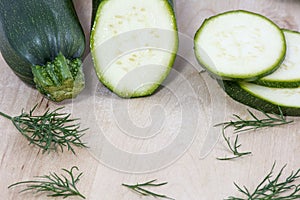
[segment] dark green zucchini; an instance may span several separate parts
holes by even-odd
[[[85,37],[71,0],[0,0],[0,48],[2,56],[10,67],[21,80],[30,85],[34,86],[43,94],[53,101],[61,101],[75,96],[84,88],[84,80],[81,57],[85,49]]]

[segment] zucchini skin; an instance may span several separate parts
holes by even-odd
[[[92,17],[91,26],[93,26],[93,21],[94,23],[95,18],[98,8],[98,7],[102,0],[93,0],[92,5]]]
[[[53,61],[60,53],[67,59],[73,60],[82,56],[85,49],[85,37],[74,8],[73,4],[71,0],[15,0],[13,1],[1,0],[0,5],[0,48],[2,56],[10,67],[19,78],[30,85],[35,86],[34,77],[32,71],[32,67],[37,65],[42,66],[49,62]]]
[[[289,116],[300,116],[300,108],[288,107],[280,105],[280,106],[261,99],[254,96],[248,92],[241,88],[238,82],[232,81],[224,81],[218,80],[219,84],[230,97],[238,102],[251,107],[255,109],[269,113],[273,113],[280,114],[278,107],[280,107],[282,111],[283,114]]]
[[[258,81],[254,81],[254,83],[259,85],[268,87],[277,88],[298,88],[300,85],[300,80],[297,80],[293,82],[291,81],[287,81],[285,82],[281,81],[275,82],[265,81],[261,79],[256,80]]]

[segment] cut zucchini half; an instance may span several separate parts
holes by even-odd
[[[194,39],[195,51],[197,59],[201,65],[218,78],[225,79],[245,80],[249,81],[257,79],[272,73],[278,68],[285,58],[286,50],[286,43],[284,35],[280,28],[270,20],[263,16],[255,13],[241,10],[236,10],[223,13],[206,19],[197,32]]]
[[[227,81],[222,81],[218,82],[223,86],[227,94],[235,100],[256,109],[266,112],[271,113],[275,113],[280,114],[278,107],[280,107],[284,115],[295,116],[300,116],[300,88],[273,88],[262,86],[252,83],[243,82]]]
[[[165,0],[149,0],[145,1],[139,0],[102,0],[97,11],[91,35],[91,51],[95,69],[99,80],[107,87],[121,97],[127,98],[147,96],[153,94],[169,73],[174,63],[178,48],[178,35],[175,14],[171,2],[173,1]]]
[[[260,85],[269,86],[267,87],[286,88],[292,88],[299,87],[300,85],[300,33],[298,32],[287,30],[283,30],[286,39],[287,45],[287,51],[286,56],[284,61],[278,69],[273,73],[256,81],[255,83]]]

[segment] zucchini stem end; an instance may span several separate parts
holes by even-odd
[[[32,72],[34,76],[34,81],[38,90],[47,97],[51,100],[56,102],[60,102],[66,99],[74,98],[83,90],[85,83],[84,76],[82,68],[82,61],[78,58],[71,60],[67,59],[62,53],[59,53],[56,58],[52,61],[43,66],[37,65],[32,66]]]

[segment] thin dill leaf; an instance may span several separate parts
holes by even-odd
[[[236,133],[243,132],[247,131],[261,129],[259,128],[272,127],[279,126],[291,123],[294,121],[290,120],[287,120],[282,111],[280,107],[278,107],[279,111],[280,114],[274,114],[276,113],[269,114],[263,111],[261,111],[265,118],[261,119],[258,118],[254,113],[247,109],[248,114],[250,115],[251,119],[247,120],[235,114],[232,116],[237,120],[232,120],[228,122],[220,123],[214,126],[224,126],[225,129],[233,126],[235,134]]]
[[[89,129],[80,129],[79,119],[70,119],[71,115],[66,113],[59,113],[64,107],[58,108],[50,112],[49,108],[41,115],[33,115],[38,105],[36,105],[26,114],[23,109],[20,116],[12,117],[0,112],[0,115],[9,119],[10,119],[19,132],[28,140],[30,144],[37,146],[43,150],[43,152],[48,152],[52,150],[56,151],[59,149],[63,152],[65,146],[67,149],[75,154],[75,151],[73,147],[77,147],[86,148],[86,144],[82,142],[81,138],[85,135],[85,131]]]
[[[222,135],[227,144],[228,148],[233,155],[232,157],[224,157],[220,158],[222,157],[217,158],[217,159],[222,161],[231,160],[244,156],[252,154],[251,152],[240,152],[239,149],[241,146],[242,145],[238,143],[238,141],[239,135],[236,135],[235,140],[232,146],[232,143],[231,145],[230,137],[226,137],[225,132],[225,128],[223,128],[222,131]]]
[[[300,178],[300,168],[295,173],[293,172],[287,177],[281,181],[283,173],[287,165],[285,165],[281,168],[277,175],[275,175],[273,179],[275,164],[277,163],[274,163],[271,170],[263,179],[258,185],[252,193],[244,185],[243,189],[235,183],[234,184],[237,189],[241,193],[245,196],[244,198],[236,197],[231,196],[226,199],[229,200],[272,200],[289,200],[300,199],[300,183],[298,183]]]
[[[72,196],[78,196],[84,199],[85,199],[84,195],[82,195],[79,191],[76,186],[76,183],[80,180],[78,179],[82,176],[82,172],[74,178],[74,170],[75,168],[78,172],[78,167],[74,166],[69,170],[63,169],[62,169],[68,176],[62,175],[64,174],[58,175],[57,173],[53,172],[49,173],[49,175],[39,176],[35,178],[38,180],[24,181],[19,182],[9,185],[11,186],[8,186],[9,189],[13,187],[23,185],[27,187],[20,191],[20,193],[28,191],[31,191],[36,194],[37,193],[47,193],[47,196],[52,197],[61,197],[66,198]]]
[[[159,194],[146,189],[143,187],[159,187],[167,184],[167,182],[159,183],[154,183],[158,180],[157,179],[153,179],[153,180],[148,181],[144,183],[139,183],[132,185],[127,184],[123,183],[122,186],[126,187],[135,192],[143,196],[151,196],[157,198],[162,198],[167,199],[174,200],[174,199],[162,194]]]
[[[251,152],[246,152],[242,153],[238,150],[241,146],[242,145],[238,143],[239,136],[237,135],[233,144],[231,144],[230,139],[230,138],[225,136],[224,130],[228,128],[232,127],[235,133],[237,134],[242,132],[251,131],[267,127],[272,127],[279,126],[291,123],[294,121],[290,120],[287,120],[282,111],[280,107],[278,107],[279,110],[279,114],[274,114],[276,113],[269,114],[263,111],[261,111],[265,118],[261,119],[258,118],[253,112],[248,109],[247,110],[248,114],[250,115],[250,119],[248,120],[244,119],[238,115],[237,114],[233,114],[234,119],[236,120],[231,120],[228,122],[221,123],[214,125],[217,126],[223,126],[222,132],[223,138],[226,142],[229,149],[233,154],[233,156],[228,158],[227,157],[221,158],[216,158],[219,160],[231,160],[247,155],[251,154]]]

